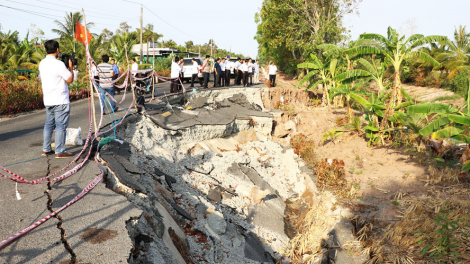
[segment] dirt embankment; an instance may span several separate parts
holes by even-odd
[[[460,225],[464,225],[456,218],[468,209],[468,196],[464,200],[459,193],[469,194],[468,184],[459,179],[459,170],[431,167],[430,154],[422,154],[426,157],[420,157],[404,148],[393,148],[389,146],[375,147],[368,146],[368,142],[363,132],[352,131],[345,125],[346,109],[340,108],[314,107],[311,103],[311,93],[306,94],[303,89],[296,88],[289,79],[286,83],[281,80],[278,87],[265,89],[262,97],[267,109],[276,105],[282,95],[288,104],[275,114],[272,140],[286,147],[291,147],[291,139],[301,134],[313,142],[315,150],[315,160],[309,168],[312,179],[317,185],[320,192],[317,199],[335,204],[330,210],[350,210],[349,218],[354,225],[353,232],[361,242],[357,244],[353,241],[343,241],[343,245],[337,245],[338,252],[350,257],[346,262],[335,259],[335,263],[355,263],[351,258],[365,252],[372,263],[423,263],[439,263],[420,253],[424,245],[417,246],[417,241],[425,235],[429,241],[437,241],[434,232],[439,227],[434,225],[440,209],[449,208],[457,211],[450,211],[449,217],[457,219]],[[320,186],[319,175],[313,174],[314,164],[325,159],[340,160],[344,163],[344,179],[348,183],[335,190]],[[462,104],[462,100],[451,92],[440,89],[429,89],[425,87],[405,86],[405,90],[418,101],[449,103],[458,106]],[[323,235],[327,245],[321,250],[323,256],[331,251],[328,236]],[[335,129],[340,130],[335,141],[324,134]],[[458,250],[463,256],[470,250],[461,247],[462,238]],[[362,127],[367,125],[360,112],[355,112],[361,119]],[[324,227],[334,232],[338,228]],[[299,240],[308,239],[308,234]],[[316,205],[310,205],[313,210]],[[377,262],[377,257],[383,260]]]

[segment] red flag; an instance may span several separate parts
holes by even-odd
[[[79,41],[86,45],[87,39],[88,36],[88,44],[92,38],[92,35],[78,22],[77,21],[75,32],[75,38]]]

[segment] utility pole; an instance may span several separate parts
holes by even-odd
[[[141,4],[141,10],[140,27],[141,31],[140,32],[140,64],[142,64],[143,56],[143,7]]]
[[[213,55],[213,39],[211,39],[211,45],[210,43],[211,49],[211,59]]]
[[[201,53],[200,50],[201,46],[199,44],[199,53],[198,51],[199,57],[201,57]]]

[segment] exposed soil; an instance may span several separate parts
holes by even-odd
[[[279,85],[264,92],[263,98],[266,108],[275,106],[281,95],[291,105],[275,118],[275,126],[273,130],[273,140],[285,146],[289,146],[291,137],[301,133],[316,143],[315,153],[317,160],[324,159],[336,159],[344,161],[348,189],[343,192],[335,192],[338,205],[349,208],[354,216],[352,221],[355,226],[355,233],[359,236],[358,230],[370,228],[368,242],[361,245],[365,248],[372,246],[386,230],[403,219],[403,213],[408,207],[404,204],[403,200],[411,201],[420,197],[435,195],[435,186],[429,186],[429,179],[433,177],[434,173],[430,173],[429,161],[425,160],[421,163],[402,148],[376,147],[369,147],[364,134],[345,131],[335,142],[329,141],[322,142],[323,134],[331,129],[338,128],[344,131],[344,126],[338,124],[346,115],[346,109],[342,108],[313,107],[310,103],[311,95],[320,94],[312,92],[307,95],[304,90],[295,87],[295,80],[285,80],[279,75]],[[437,98],[445,96],[454,96],[452,92],[441,89],[404,85],[405,90],[418,101],[433,101]],[[429,260],[421,257],[419,252],[410,253],[418,247],[412,247],[407,253],[416,256],[415,262],[423,263]],[[437,102],[460,106],[464,103],[462,98],[454,100],[442,100]],[[447,194],[441,188],[438,195],[451,198],[452,194]],[[355,112],[355,116],[362,116],[360,112]],[[464,187],[461,192],[468,192]],[[312,177],[315,182],[316,178],[312,173]],[[398,254],[406,256],[403,252]],[[374,256],[371,252],[370,257]]]

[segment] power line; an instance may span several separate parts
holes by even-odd
[[[25,3],[15,1],[11,0],[5,0],[7,1],[19,4],[26,5],[33,7],[35,7],[45,9],[56,11],[66,12],[70,12],[67,10],[63,10],[51,8],[49,8],[41,6],[33,5]],[[109,18],[92,15],[88,15],[91,17],[96,17],[101,18],[108,19],[121,20],[119,19],[113,18]],[[46,2],[44,1],[39,1],[42,2]],[[40,0],[36,0],[38,1]]]
[[[16,8],[3,5],[0,4],[0,6],[11,9],[16,10],[18,11],[27,13],[39,16],[50,19],[55,20],[55,18],[50,17],[38,14],[34,12],[27,10],[20,9]]]
[[[96,7],[87,6],[83,6],[83,5],[68,1],[63,0],[60,2],[63,2],[79,6],[81,7],[96,8]],[[127,17],[123,17],[128,15],[129,15],[129,14],[114,12],[112,13],[117,14],[118,14],[123,18],[125,18],[130,19]],[[133,17],[135,18],[129,18],[133,20],[137,19],[135,17]],[[96,11],[95,13],[97,13]]]
[[[123,1],[136,4],[140,4],[141,5],[151,13],[158,18],[168,25],[175,29],[181,33],[186,35],[192,38],[197,39],[203,39],[196,37],[192,36],[182,31],[171,24],[162,18],[152,11],[146,6],[140,3],[128,0],[121,0]]]
[[[58,4],[45,1],[40,0],[36,0],[36,1],[41,2],[48,4],[50,4],[56,6],[61,6],[63,7],[70,8],[69,6],[63,5]],[[115,17],[110,15],[104,14],[100,12],[96,12],[87,10],[86,12],[88,13],[92,13],[99,14],[101,15],[110,17],[112,19],[116,19]],[[132,21],[137,21],[135,17],[128,17],[120,16],[121,18],[126,19]],[[65,2],[67,1],[63,1],[61,2]],[[95,16],[98,17],[100,16]]]
[[[21,9],[13,7],[2,5],[0,3],[0,6],[18,11],[23,12],[30,14],[37,15],[35,16],[40,16],[46,18],[56,21],[56,18],[48,17],[52,15],[53,14],[42,13],[29,10],[23,9]],[[100,23],[92,22],[95,24],[107,26],[115,26],[117,25],[113,25],[104,23]],[[61,10],[56,10],[59,11],[63,11]],[[53,10],[52,8],[51,10]]]

